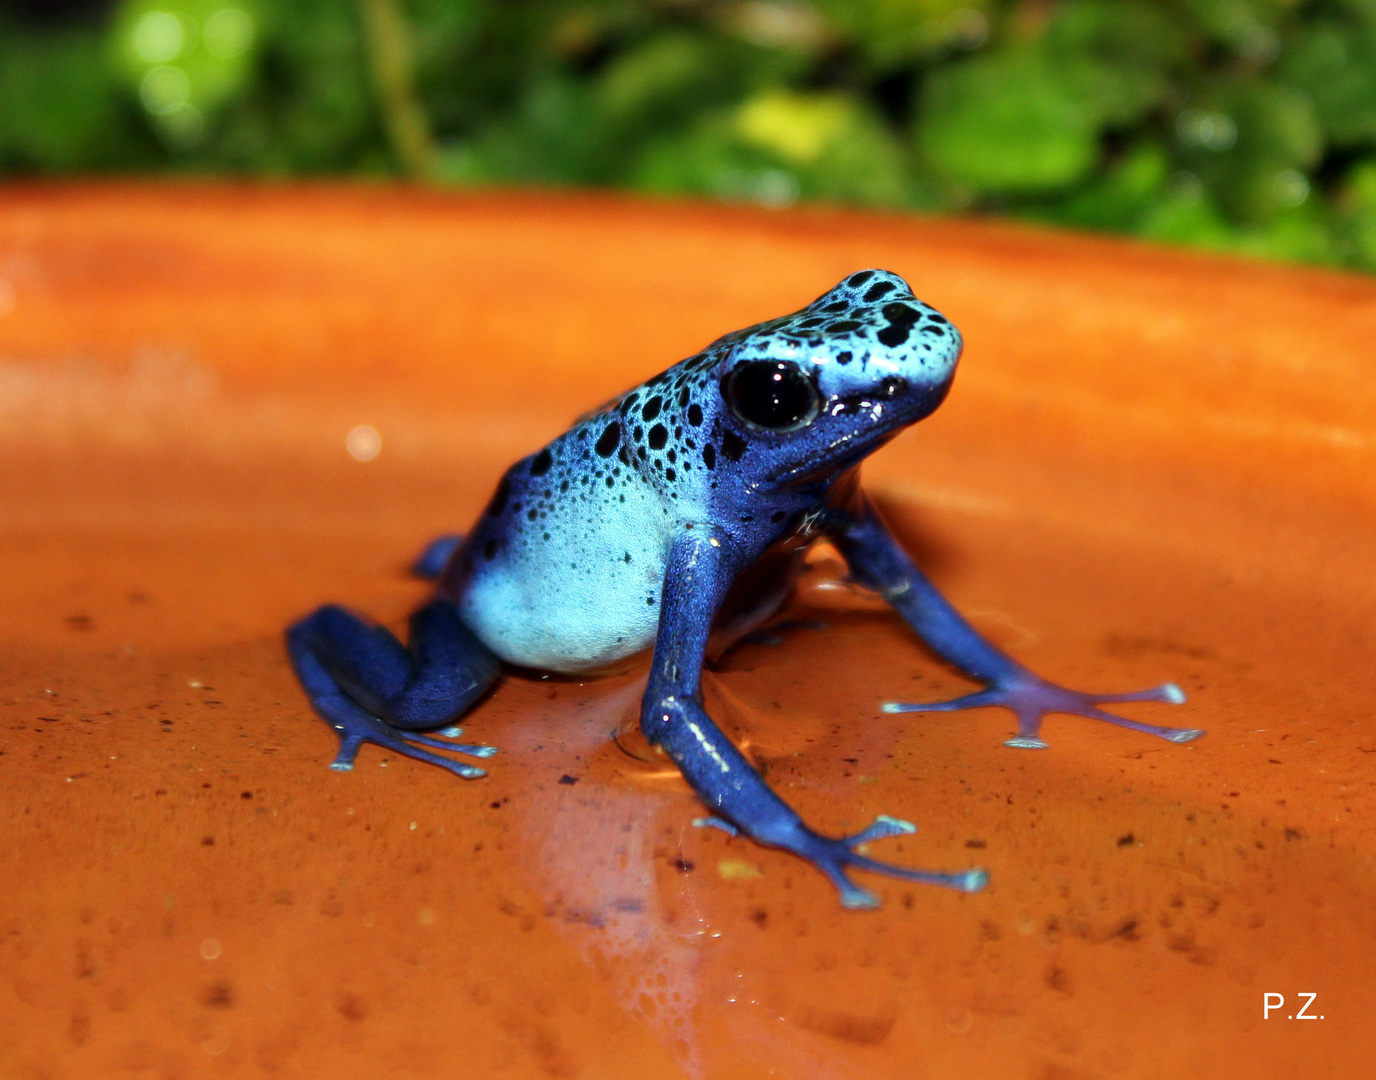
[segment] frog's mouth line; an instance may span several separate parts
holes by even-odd
[[[853,430],[806,455],[802,460],[768,477],[769,482],[783,485],[803,483],[839,473],[853,466],[913,423],[930,414],[944,399],[950,385],[949,381],[943,386],[932,388],[912,401],[896,407],[893,401],[873,402],[870,413],[870,423],[862,428]],[[833,402],[821,410],[824,419]],[[874,416],[874,406],[883,410],[878,417]]]
[[[895,436],[904,424],[887,425],[878,431],[853,432],[808,455],[800,462],[768,478],[771,483],[788,484],[803,483],[842,472],[851,467]]]

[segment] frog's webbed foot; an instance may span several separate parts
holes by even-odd
[[[480,758],[490,757],[497,753],[497,748],[485,745],[456,743],[449,739],[462,733],[461,728],[449,727],[427,734],[400,730],[360,710],[356,710],[353,717],[338,715],[328,720],[340,739],[340,748],[329,768],[340,771],[352,770],[358,752],[365,743],[372,743],[410,758],[439,766],[462,778],[471,779],[486,776],[486,770],[431,752],[428,747]]]
[[[904,880],[953,888],[967,893],[982,890],[988,882],[988,873],[979,866],[959,873],[946,873],[905,868],[871,859],[855,850],[871,841],[915,833],[917,827],[908,821],[881,814],[869,827],[849,837],[828,838],[800,825],[796,835],[783,842],[767,841],[810,861],[824,873],[838,889],[843,906],[850,909],[875,909],[881,906],[878,897],[851,881],[846,872],[847,867],[868,870]],[[695,826],[716,828],[734,836],[741,830],[722,817],[712,816],[695,820]]]
[[[879,897],[856,884],[847,875],[847,868],[865,870],[912,882],[949,887],[966,893],[982,890],[988,882],[988,873],[978,866],[956,874],[906,868],[872,859],[856,850],[872,841],[915,833],[917,827],[907,821],[881,814],[869,827],[849,837],[833,838],[820,835],[800,823],[787,839],[768,838],[763,841],[783,848],[813,863],[831,880],[838,890],[842,904],[847,909],[874,909],[880,907]],[[729,822],[716,816],[697,820],[694,824],[715,827],[734,835],[739,831]]]
[[[412,616],[409,648],[404,648],[388,630],[335,605],[323,607],[291,627],[286,637],[291,660],[315,711],[332,727],[341,742],[332,769],[350,770],[362,745],[372,743],[405,756],[441,767],[463,778],[483,777],[485,770],[434,752],[440,750],[483,759],[497,753],[493,747],[451,741],[462,732],[450,724],[485,693],[496,677],[499,662],[462,623],[452,602],[436,599]]]
[[[1012,748],[1044,749],[1048,744],[1039,737],[1042,720],[1048,713],[1064,713],[1083,716],[1180,743],[1190,742],[1206,733],[1201,729],[1175,728],[1146,724],[1102,710],[1097,706],[1110,703],[1149,701],[1180,704],[1187,700],[1184,693],[1176,684],[1168,683],[1143,691],[1115,694],[1096,694],[1074,691],[1055,685],[1029,673],[1020,674],[977,692],[944,702],[924,703],[885,703],[881,708],[888,713],[946,712],[989,706],[1001,706],[1014,712],[1019,722],[1018,734],[1004,743]]]
[[[964,892],[975,892],[984,888],[988,881],[988,874],[984,869],[976,867],[957,873],[947,873],[906,868],[869,858],[856,850],[870,841],[914,833],[917,828],[909,822],[881,814],[872,825],[853,836],[835,839],[809,832],[804,849],[796,852],[814,863],[837,887],[843,906],[849,909],[872,909],[880,907],[879,897],[851,881],[846,872],[847,868],[865,870],[912,882],[948,887]]]

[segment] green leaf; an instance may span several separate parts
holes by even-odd
[[[262,9],[272,16],[264,19],[259,78],[242,97],[226,104],[222,132],[206,150],[226,163],[259,172],[290,174],[377,171],[390,157],[377,117],[356,4],[349,0],[293,0]]]
[[[450,144],[441,154],[436,166],[440,179],[452,182],[475,182],[510,181],[562,184],[587,182],[595,169],[598,123],[589,85],[552,70],[533,80],[521,98],[515,112],[492,121],[471,138]]]
[[[1281,45],[1279,31],[1287,14],[1304,0],[1186,0],[1185,7],[1192,12],[1212,39],[1227,46],[1237,55],[1254,64],[1263,65],[1274,59]]]
[[[1303,94],[1268,79],[1236,79],[1221,80],[1206,87],[1190,108],[1177,115],[1176,131],[1183,165],[1201,177],[1217,202],[1240,222],[1261,222],[1307,198],[1308,182],[1304,174],[1318,161],[1323,145],[1322,134],[1309,101]],[[1302,183],[1307,193],[1296,199],[1296,192]]]
[[[110,70],[101,41],[91,34],[69,33],[50,36],[6,34],[0,40],[0,167],[56,173],[107,166],[138,155],[139,146],[130,136],[119,108],[118,85]]]
[[[1339,253],[1325,216],[1314,201],[1282,211],[1263,224],[1242,230],[1234,249],[1243,253],[1267,258],[1321,264],[1339,262]]]
[[[657,140],[644,151],[632,181],[640,189],[664,193],[694,193],[782,206],[800,197],[873,205],[900,205],[912,199],[902,146],[885,125],[856,99],[842,94],[802,94],[776,89],[762,92],[736,108],[708,115],[686,132]]]
[[[817,6],[838,33],[853,42],[871,63],[883,68],[928,55],[941,48],[973,48],[983,43],[989,32],[988,0],[818,0]]]
[[[1061,187],[1077,180],[1090,168],[1098,153],[1095,110],[1072,92],[1043,51],[1024,47],[940,67],[931,74],[924,89],[916,133],[917,143],[927,162],[948,181],[976,192],[1035,192]]]
[[[247,0],[125,0],[115,14],[112,31],[117,63],[151,113],[165,115],[180,104],[206,110],[237,94],[247,83],[261,38],[260,18]],[[160,82],[168,84],[163,90],[156,89]],[[160,80],[159,73],[174,73]]]
[[[1053,220],[1089,228],[1106,229],[1133,229],[1151,208],[1160,203],[1167,191],[1170,174],[1170,162],[1163,148],[1155,143],[1144,143],[1133,147],[1114,165],[1061,203],[1045,211],[1043,216]]]
[[[1342,223],[1356,264],[1370,270],[1376,270],[1376,159],[1370,159],[1357,164],[1348,174],[1340,201]]]
[[[1206,248],[1223,250],[1231,247],[1235,241],[1235,232],[1228,222],[1196,184],[1183,184],[1166,194],[1147,210],[1137,232],[1147,238]]]
[[[1058,7],[1046,31],[1045,49],[1073,94],[1083,102],[1102,125],[1122,125],[1138,119],[1161,101],[1167,89],[1169,72],[1188,57],[1188,33],[1158,5],[1122,0],[1073,0]]]
[[[1302,29],[1286,47],[1279,64],[1279,76],[1296,89],[1308,95],[1328,139],[1337,146],[1348,147],[1376,141],[1376,26],[1354,27],[1326,21]]]
[[[800,58],[686,30],[670,29],[642,40],[612,59],[596,78],[596,107],[604,123],[619,137],[645,138],[689,123],[697,116],[743,98],[754,85],[777,83],[797,70]]]

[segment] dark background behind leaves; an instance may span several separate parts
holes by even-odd
[[[991,212],[1266,256],[1376,270],[1376,0],[591,0],[12,0],[0,7],[0,170],[12,177],[147,173],[256,176],[401,176],[436,185],[523,184],[608,187],[783,205],[802,199],[878,207]]]

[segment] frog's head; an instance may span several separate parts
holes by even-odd
[[[866,270],[853,274],[800,311],[724,338],[717,371],[723,408],[717,414],[725,442],[751,451],[737,455],[755,483],[773,486],[821,479],[850,467],[908,425],[931,414],[948,392],[962,347],[961,335],[942,315],[916,299],[903,278],[881,270]]]

